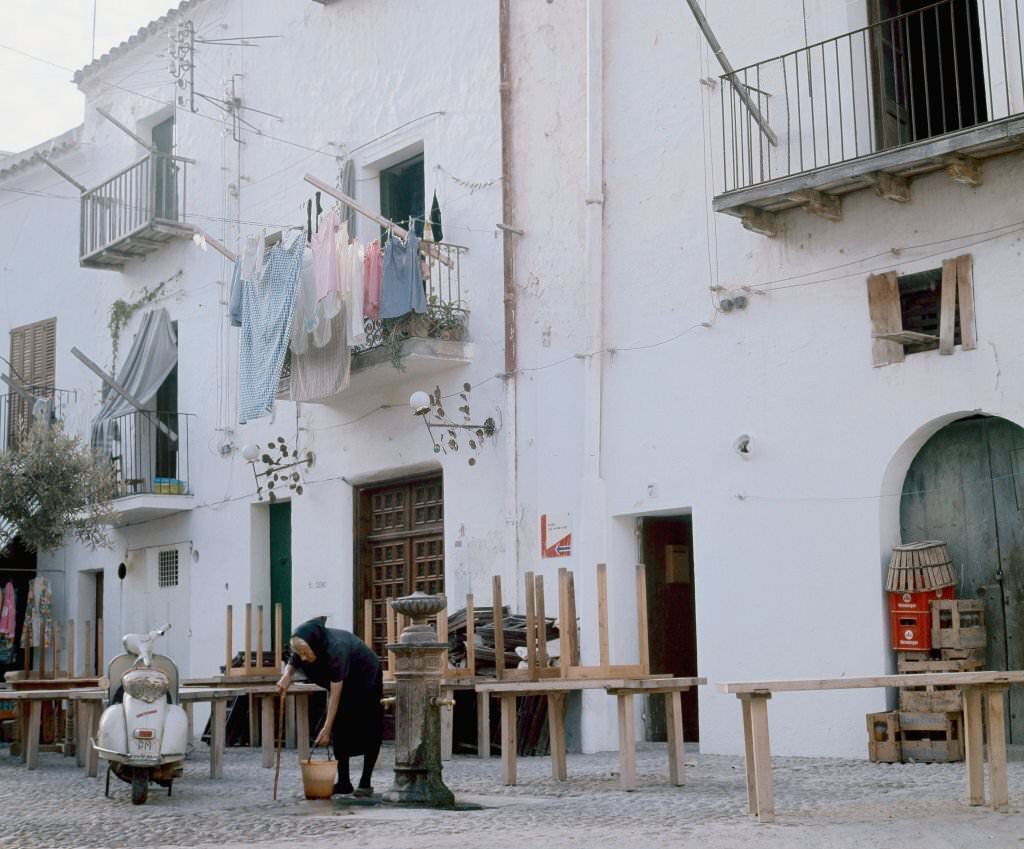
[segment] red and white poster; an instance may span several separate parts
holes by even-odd
[[[572,555],[572,539],[571,514],[541,514],[541,537],[542,559],[568,557]]]

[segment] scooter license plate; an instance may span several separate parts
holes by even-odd
[[[147,755],[152,754],[154,750],[154,739],[138,739],[138,738],[133,741],[135,750],[138,754]]]

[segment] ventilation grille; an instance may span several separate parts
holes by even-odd
[[[177,549],[166,550],[160,551],[158,557],[158,586],[162,588],[178,586],[179,582],[179,553]]]

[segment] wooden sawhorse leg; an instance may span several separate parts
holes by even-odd
[[[774,822],[774,803],[771,768],[767,703],[771,697],[771,693],[738,694],[742,705],[743,716],[748,804],[752,814],[757,814],[760,823]]]
[[[476,693],[477,715],[477,740],[478,758],[490,758],[491,754],[490,713],[490,696],[486,693]]]
[[[620,766],[619,783],[620,789],[627,791],[633,791],[636,786],[635,726],[633,694],[620,692],[617,694],[618,710],[619,756]]]
[[[1005,703],[1008,686],[1004,684],[984,686],[984,696],[988,749],[988,763],[990,802],[993,811],[1008,813],[1008,790],[1005,721]]]
[[[274,723],[275,707],[275,695],[265,694],[260,697],[260,711],[262,767],[269,769],[274,767],[275,753],[275,727]]]
[[[669,770],[670,784],[674,786],[683,786],[686,780],[685,771],[681,695],[680,690],[664,693],[665,708],[667,724]]]
[[[37,699],[32,699],[29,703],[26,736],[23,743],[23,759],[30,770],[36,769],[38,765],[39,742],[41,727],[41,716],[42,702]]]
[[[309,693],[295,693],[293,697],[295,705],[296,746],[300,760],[308,760],[310,755],[309,712]]]
[[[212,706],[210,728],[210,775],[212,779],[223,779],[223,765],[226,731],[226,722],[227,704],[226,699],[213,699]]]
[[[504,785],[511,786],[517,784],[517,729],[516,696],[512,694],[501,694],[500,698],[501,708],[501,729],[502,743],[501,748],[503,779]]]
[[[567,779],[565,718],[566,710],[566,697],[564,693],[550,693],[547,697],[548,716],[551,760],[552,764],[552,777],[557,780],[563,781]]]
[[[983,705],[983,695],[981,687],[963,687],[964,733],[967,788],[967,803],[972,806],[985,805],[984,770]]]
[[[87,776],[93,778],[98,777],[98,766],[99,758],[98,753],[89,739],[98,737],[99,725],[102,709],[102,703],[92,701],[89,705],[89,710],[87,726],[84,732],[86,749],[85,762]]]

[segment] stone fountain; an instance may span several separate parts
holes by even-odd
[[[442,781],[440,710],[451,707],[451,702],[440,697],[446,644],[439,642],[433,627],[425,620],[445,608],[446,600],[443,595],[429,595],[415,591],[412,595],[393,600],[391,604],[395,611],[411,619],[412,623],[404,629],[397,643],[387,646],[395,660],[395,751],[394,784],[383,795],[384,801],[429,807],[454,807],[454,794]]]

